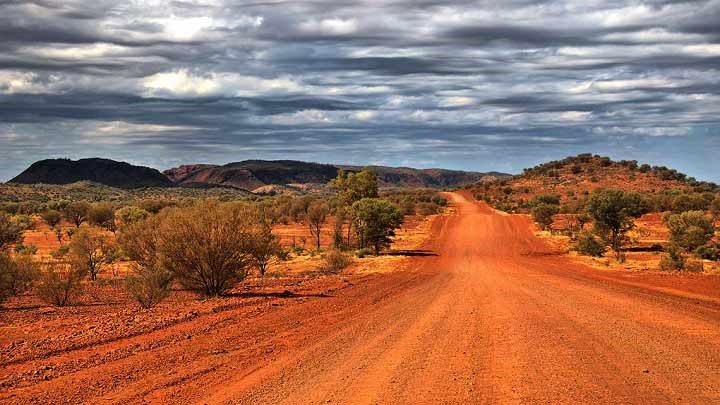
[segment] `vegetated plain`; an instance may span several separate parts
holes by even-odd
[[[3,303],[0,312],[0,401],[11,403],[146,402],[317,403],[321,402],[446,403],[529,401],[562,402],[714,402],[720,400],[720,279],[717,269],[715,221],[719,206],[717,186],[689,179],[669,169],[640,167],[634,162],[613,162],[598,156],[582,155],[531,169],[518,177],[490,179],[451,193],[431,189],[381,188],[372,170],[337,173],[328,186],[290,195],[259,195],[231,188],[116,189],[91,183],[64,185],[4,185],[0,232],[3,236]]]

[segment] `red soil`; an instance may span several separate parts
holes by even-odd
[[[149,311],[131,311],[126,305],[52,309],[2,310],[0,373],[0,402],[217,403],[469,403],[486,402],[607,403],[666,402],[711,403],[720,401],[720,276],[677,276],[597,270],[571,262],[534,236],[528,217],[499,214],[483,204],[471,201],[467,194],[449,194],[456,212],[436,218],[424,248],[428,255],[407,258],[407,270],[375,274],[275,280],[257,296],[245,295],[179,304],[171,302]]]

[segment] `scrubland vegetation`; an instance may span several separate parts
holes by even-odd
[[[321,263],[317,268],[318,273],[339,273],[354,261],[354,256],[361,258],[371,254],[378,255],[391,246],[396,229],[402,226],[405,215],[430,215],[440,212],[447,203],[436,191],[427,189],[379,189],[375,173],[367,169],[356,173],[340,171],[325,194],[262,196],[230,192],[209,197],[193,195],[182,190],[182,194],[170,195],[164,189],[120,190],[90,184],[62,186],[8,186],[15,192],[4,194],[0,207],[0,300],[24,294],[33,294],[48,304],[62,306],[77,304],[88,287],[105,285],[109,282],[144,308],[150,308],[163,301],[175,289],[189,290],[206,297],[225,295],[250,276],[264,278],[273,267],[297,255],[320,256]],[[41,224],[56,241],[56,249],[40,254],[36,245],[24,244],[24,233]],[[282,239],[275,231],[276,227],[294,225],[306,230],[310,245]],[[334,234],[329,243],[324,239],[329,227]]]
[[[702,268],[702,260],[716,261],[720,259],[720,242],[716,235],[716,223],[720,214],[720,188],[714,183],[700,182],[674,170],[660,166],[638,165],[636,161],[613,162],[609,158],[585,154],[558,161],[550,162],[525,170],[523,174],[513,179],[478,185],[473,190],[477,199],[485,200],[504,212],[528,212],[541,230],[564,234],[570,238],[572,248],[582,255],[601,257],[611,252],[618,262],[625,262],[625,252],[636,244],[639,235],[637,222],[644,214],[661,213],[662,223],[669,233],[665,241],[644,249],[662,252],[658,267],[663,270],[688,270]]]

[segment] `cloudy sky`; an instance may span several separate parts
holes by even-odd
[[[673,167],[704,180],[720,180],[718,159],[720,151],[720,0],[451,1],[417,0],[359,1],[230,1],[0,0],[0,180],[7,180],[35,160],[52,157],[106,157],[165,169],[181,163],[222,163],[252,158],[307,160],[332,163],[377,164],[515,172],[544,161],[587,151]]]

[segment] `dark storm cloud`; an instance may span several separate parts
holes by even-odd
[[[294,158],[327,162],[372,163],[515,171],[542,160],[585,151],[612,153],[613,157],[656,160],[662,148],[667,148],[668,162],[657,162],[698,171],[706,169],[695,162],[718,154],[720,86],[716,83],[720,66],[720,0],[587,2],[523,0],[502,2],[480,1],[242,1],[222,0],[125,2],[68,0],[61,2],[39,1],[0,1],[0,163],[0,178],[9,178],[29,162],[43,157],[102,155],[160,167],[196,161],[219,162],[249,158]],[[678,149],[699,155],[693,162],[672,153]],[[695,172],[695,177],[712,178],[718,174]]]

